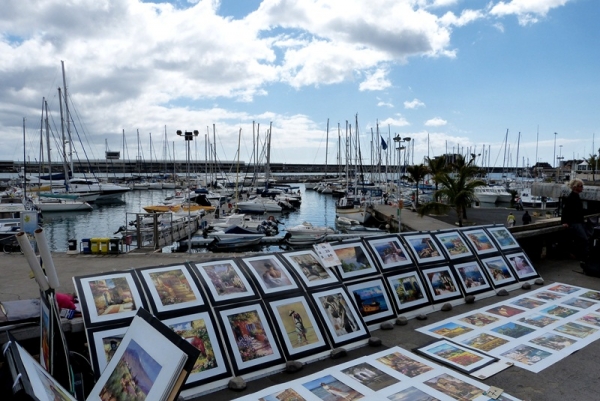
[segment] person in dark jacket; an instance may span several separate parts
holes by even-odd
[[[585,228],[585,223],[583,203],[579,195],[583,190],[583,182],[579,179],[573,179],[568,184],[571,191],[569,195],[564,199],[561,216],[561,222],[564,227],[568,229],[571,238],[573,242],[573,254],[582,261],[586,261],[589,250],[589,237]]]
[[[525,211],[522,217],[522,219],[523,225],[527,225],[531,223],[532,219],[531,215],[529,215],[528,211]]]

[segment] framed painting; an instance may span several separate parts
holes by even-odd
[[[509,263],[519,280],[524,280],[539,277],[539,275],[533,266],[533,265],[527,256],[524,252],[520,252],[516,253],[510,254],[505,254],[505,258],[508,259]]]
[[[386,275],[386,279],[391,290],[391,293],[396,305],[398,313],[414,309],[423,306],[428,305],[430,302],[425,290],[420,276],[417,269],[399,274]]]
[[[451,270],[450,266],[442,266],[421,270],[424,276],[432,297],[434,303],[458,298],[462,296],[460,288]]]
[[[77,290],[86,328],[110,323],[114,324],[127,322],[133,319],[140,307],[147,308],[146,302],[142,295],[139,282],[133,270],[127,271],[112,272],[108,274],[73,277],[74,283]]]
[[[422,347],[416,349],[416,352],[437,362],[448,366],[463,373],[471,373],[499,360],[486,354],[462,346],[445,339],[442,339]]]
[[[489,276],[494,287],[500,287],[514,283],[516,279],[513,273],[505,259],[501,256],[492,257],[481,259],[483,265]]]
[[[239,375],[259,370],[282,363],[284,360],[274,333],[273,332],[261,302],[237,304],[233,306],[216,308],[219,320],[233,367],[235,375]]]
[[[354,241],[356,242],[351,242],[332,245],[332,248],[342,263],[338,268],[339,274],[343,281],[360,277],[377,274],[378,271],[361,241]]]
[[[448,258],[452,260],[473,256],[473,254],[469,248],[465,241],[458,231],[451,231],[447,232],[443,232],[434,234],[435,238],[439,241]]]
[[[501,250],[509,250],[521,248],[519,244],[508,229],[503,226],[495,226],[486,228],[487,231],[496,243]]]
[[[418,263],[422,264],[443,261],[447,260],[439,247],[435,242],[431,234],[418,234],[416,235],[403,235],[404,239],[412,251]]]
[[[316,399],[327,401],[348,400],[369,399],[367,395],[362,393],[354,387],[356,385],[348,380],[344,380],[336,375],[330,374],[326,372],[321,372],[307,377],[301,380],[300,381],[303,387],[310,391]]]
[[[45,296],[41,292],[40,301],[40,345],[39,360],[40,364],[45,370],[51,374],[53,369],[52,363],[53,347],[54,327],[53,323],[55,319],[52,319],[49,301],[49,298]]]
[[[466,230],[462,231],[468,241],[478,255],[482,255],[487,254],[498,252],[498,249],[483,228],[478,229]]]
[[[322,328],[313,308],[304,295],[294,297],[270,301],[268,301],[269,311],[282,339],[284,355],[288,358],[299,358],[330,349],[330,347],[324,336]]]
[[[414,265],[409,255],[396,234],[392,236],[387,236],[383,238],[367,239],[366,241],[376,258],[382,271]]]
[[[219,379],[226,377],[231,376],[231,371],[228,363],[224,357],[224,349],[215,325],[214,320],[209,312],[206,311],[168,319],[162,321],[164,324],[200,351],[200,353],[185,383],[186,388],[197,386]]]
[[[202,309],[206,305],[200,290],[200,283],[197,277],[188,266],[182,264],[169,266],[153,267],[136,269],[143,287],[146,292],[151,309],[157,317],[161,318],[178,313],[188,313]]]
[[[459,278],[459,282],[463,290],[467,294],[477,294],[492,289],[490,282],[490,280],[485,273],[483,268],[477,260],[456,264],[453,266]]]
[[[233,260],[221,260],[216,261],[201,263],[193,265],[203,283],[210,300],[213,305],[220,305],[228,303],[244,301],[257,298],[255,291],[246,276]]]
[[[88,346],[92,365],[96,379],[99,378],[102,373],[112,358],[126,333],[129,325],[113,326],[107,326],[94,328],[87,330]]]
[[[287,261],[306,288],[313,288],[327,285],[336,284],[339,282],[332,270],[324,268],[320,262],[316,254],[313,250],[301,250],[303,251],[287,252],[280,255]]]
[[[273,255],[267,255],[265,256],[259,256],[248,258],[241,259],[245,263],[253,277],[259,289],[264,296],[300,290],[293,276],[279,260]]]
[[[346,292],[342,287],[331,289],[313,293],[312,296],[326,328],[334,347],[340,346],[368,338],[369,333],[360,316],[352,304]]]
[[[384,283],[381,278],[377,278],[354,283],[346,286],[357,309],[366,324],[375,323],[389,320],[395,317],[395,313]]]

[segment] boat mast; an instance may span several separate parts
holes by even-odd
[[[265,185],[265,189],[268,190],[269,183],[270,177],[270,152],[271,144],[272,126],[272,122],[270,122],[270,124],[267,137],[267,149],[266,160]]]
[[[26,133],[25,126],[25,117],[23,117],[23,154],[24,158],[23,163],[24,161],[23,174],[23,199],[27,198],[26,186],[27,188],[27,178],[26,157],[26,144],[25,131]]]
[[[61,92],[61,88],[59,86],[58,90],[59,98],[60,111],[61,123],[62,143],[63,165],[64,170],[65,174],[65,185],[68,181],[68,169],[66,155],[66,142],[65,133],[64,120],[62,96]]]
[[[329,118],[327,119],[326,134],[326,145],[325,164],[325,177],[327,180],[328,164],[328,147],[329,129]]]
[[[51,158],[50,137],[49,121],[48,116],[48,108],[47,101],[44,101],[46,119],[45,117],[46,142],[49,168],[50,190],[52,193],[52,169]]]
[[[62,72],[64,93],[65,113],[67,125],[67,137],[69,145],[69,154],[67,160],[67,154],[63,152],[64,160],[65,158],[65,163],[70,162],[70,170],[73,171],[72,148],[72,141],[70,127],[70,114],[68,104],[68,99],[67,90],[65,69],[64,65],[64,61],[61,60]],[[66,171],[65,181],[69,179],[68,171]],[[65,141],[64,134],[63,136],[63,142]]]
[[[40,175],[43,175],[44,153],[43,139],[44,137],[43,133],[44,123],[44,111],[45,97],[43,97],[42,104],[42,108],[40,126],[40,159],[39,168],[38,183],[38,187],[42,186],[41,185],[41,181]]]
[[[242,130],[240,127],[238,137],[237,159],[236,177],[235,190],[235,202],[237,206],[237,204],[239,200],[239,170],[240,154],[240,150],[241,136]]]

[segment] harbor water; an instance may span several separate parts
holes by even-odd
[[[67,252],[69,240],[76,240],[79,245],[83,239],[118,237],[117,231],[120,227],[128,224],[127,220],[135,220],[135,213],[144,213],[143,206],[160,204],[168,196],[172,196],[175,190],[135,190],[123,194],[120,202],[112,204],[96,204],[91,212],[45,213],[43,217],[44,222],[43,227],[47,240],[52,251],[61,252]],[[328,226],[335,229],[335,199],[328,195],[323,195],[314,191],[306,191],[303,184],[291,184],[302,192],[302,206],[295,211],[287,213],[273,214],[282,223],[279,227],[280,235],[285,234],[285,228],[308,222],[316,226]]]

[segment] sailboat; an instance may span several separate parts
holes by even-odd
[[[39,192],[37,197],[32,197],[33,204],[42,212],[60,212],[83,211],[90,211],[94,208],[89,203],[80,199],[78,195],[66,194],[57,194],[52,192],[52,175],[50,171],[50,193]],[[47,154],[50,163],[50,148],[48,116],[47,103],[44,98],[43,102],[44,108],[42,111],[42,116],[45,108],[46,117],[45,120],[46,133],[48,148]],[[59,94],[59,99],[61,99],[61,123],[62,133],[63,155],[66,155],[65,148],[65,142],[64,128],[62,116],[62,101],[60,88],[58,88]],[[65,170],[65,177],[68,177],[66,162],[64,162]]]
[[[358,194],[358,186],[356,181],[353,186],[354,190],[353,194],[348,193],[337,201],[336,206],[336,216],[344,220],[355,221],[359,224],[364,224],[371,217],[371,213],[367,210],[368,204],[366,197]],[[346,158],[346,187],[349,188],[349,178],[350,170],[352,167],[349,163],[352,159],[351,139],[352,135],[350,125],[347,129]],[[355,124],[356,138],[357,160],[360,160],[360,147],[358,139],[358,130],[357,115]]]

